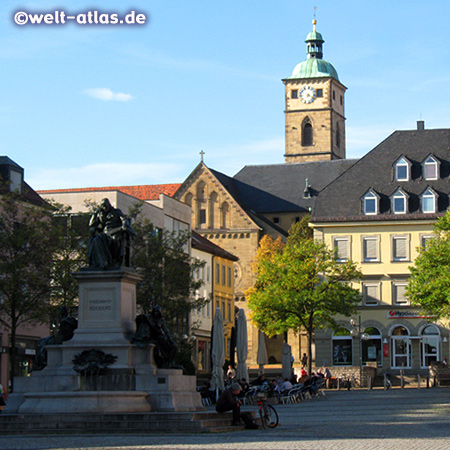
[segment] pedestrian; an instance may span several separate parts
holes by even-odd
[[[322,368],[321,373],[323,375],[327,389],[329,389],[330,388],[331,378],[332,377],[329,368],[324,365]]]
[[[232,384],[234,379],[236,378],[236,372],[232,365],[229,365],[228,368],[227,374],[228,384]]]
[[[308,361],[308,357],[306,353],[303,353],[303,355],[301,359],[301,364],[303,368],[306,368],[307,366]]]
[[[219,397],[216,404],[216,411],[219,413],[223,413],[231,410],[233,414],[233,420],[232,425],[237,426],[241,425],[240,416],[240,407],[242,404],[238,397],[241,391],[241,386],[237,383],[233,383],[230,388],[224,390]]]

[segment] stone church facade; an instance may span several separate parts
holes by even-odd
[[[323,59],[322,45],[324,41],[321,34],[317,32],[313,20],[313,31],[307,35],[307,59],[296,66],[291,76],[283,80],[286,87],[286,142],[285,165],[246,166],[233,178],[210,168],[202,160],[175,193],[174,197],[192,207],[192,228],[211,241],[239,258],[234,267],[235,283],[235,308],[244,308],[248,321],[251,315],[246,302],[245,291],[254,284],[255,278],[252,268],[260,240],[266,234],[285,239],[292,224],[311,211],[316,194],[349,167],[354,161],[345,160],[345,135],[344,96],[346,88],[340,82],[336,71],[331,64]],[[281,363],[282,335],[271,338],[265,338],[269,360],[274,363]],[[255,364],[258,344],[258,330],[249,322],[248,330],[249,344],[248,364]],[[289,335],[288,341],[292,348],[295,360],[299,361],[302,352],[306,351],[301,337]]]

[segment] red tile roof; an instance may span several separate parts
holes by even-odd
[[[65,193],[89,192],[96,191],[109,191],[114,190],[119,191],[139,199],[142,200],[157,200],[160,194],[164,194],[168,196],[172,197],[181,185],[182,184],[177,183],[171,184],[147,185],[125,186],[93,187],[87,188],[60,189],[50,190],[42,190],[36,191],[40,194]]]

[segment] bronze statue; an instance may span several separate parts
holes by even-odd
[[[47,366],[47,351],[45,347],[49,345],[60,345],[64,342],[72,339],[75,329],[79,326],[76,318],[69,316],[69,312],[66,306],[64,304],[60,309],[60,323],[57,331],[49,336],[39,340],[38,347],[31,371],[36,371],[41,370]]]
[[[135,234],[131,228],[129,219],[120,210],[111,206],[109,199],[105,198],[101,201],[99,210],[92,215],[89,225],[91,237],[89,243],[88,255],[89,261],[89,267],[103,269],[110,267],[125,266],[130,267],[130,237]]]
[[[141,314],[136,317],[136,323],[137,329],[136,333],[130,341],[139,347],[144,348],[148,346],[151,343],[155,344],[154,359],[157,367],[162,368],[171,367],[177,351],[177,346],[170,333],[162,316],[161,310],[159,306],[155,305],[150,315]]]

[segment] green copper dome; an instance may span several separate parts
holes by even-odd
[[[339,81],[338,75],[336,70],[332,64],[323,59],[322,45],[324,42],[322,35],[316,29],[316,21],[313,19],[313,30],[307,36],[305,41],[307,45],[307,59],[297,65],[289,79],[316,78],[331,77]]]
[[[307,35],[305,42],[311,41],[318,40],[322,41],[322,44],[324,41],[322,35],[318,32],[314,30]]]
[[[292,74],[289,79],[316,78],[331,77],[339,81],[338,75],[336,70],[331,63],[325,60],[316,58],[310,58],[304,61],[303,61],[297,65],[294,69]]]

